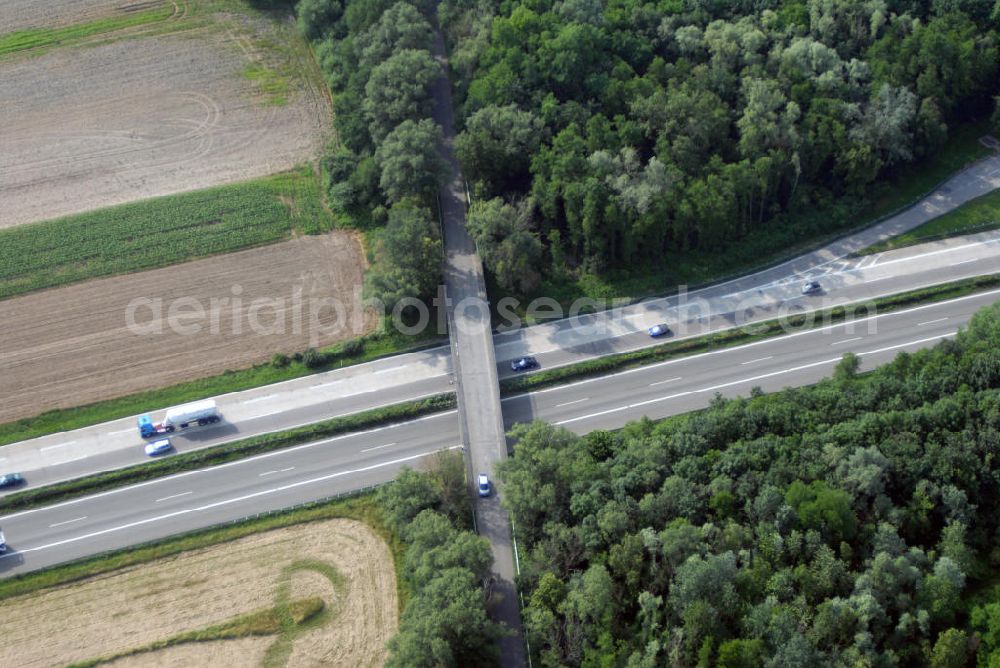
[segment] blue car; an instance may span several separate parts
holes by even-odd
[[[7,473],[9,474],[0,475],[0,488],[16,487],[24,483],[25,481],[23,477],[20,473]]]
[[[648,333],[650,337],[656,338],[664,336],[668,336],[672,334],[671,330],[668,325],[664,324],[658,324],[653,326],[648,329]]]
[[[512,361],[511,366],[512,371],[517,372],[525,371],[534,368],[538,367],[538,361],[533,357],[523,357]]]
[[[485,473],[480,473],[478,476],[478,493],[480,497],[486,497],[490,496],[491,492],[491,486],[488,477]]]

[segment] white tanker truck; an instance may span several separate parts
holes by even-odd
[[[179,406],[168,409],[162,422],[154,423],[149,415],[143,415],[138,418],[138,426],[140,434],[143,438],[150,438],[186,429],[195,426],[203,426],[218,423],[222,419],[214,400],[208,399]]]

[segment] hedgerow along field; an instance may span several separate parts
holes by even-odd
[[[334,222],[322,204],[319,180],[311,167],[302,167],[292,171],[247,182],[147,200],[23,226],[0,230],[0,299],[32,291],[88,279],[159,267],[187,260],[280,241],[297,234],[315,234],[330,230]]]

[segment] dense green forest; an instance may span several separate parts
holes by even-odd
[[[1000,588],[996,588],[1000,546],[1000,304],[978,313],[965,332],[928,350],[903,355],[871,373],[858,375],[857,357],[846,356],[832,377],[815,386],[732,400],[717,398],[709,409],[660,422],[638,421],[617,432],[596,432],[583,437],[540,423],[518,426],[511,435],[514,456],[501,466],[504,496],[523,548],[521,562],[525,626],[540,666],[661,666],[953,666],[1000,665]]]
[[[300,30],[313,44],[314,50],[331,90],[337,139],[322,161],[331,206],[343,222],[369,231],[372,266],[366,274],[366,294],[382,300],[390,310],[402,297],[431,298],[440,282],[442,244],[436,208],[436,193],[446,171],[438,151],[443,131],[430,117],[433,103],[429,86],[442,75],[442,69],[431,53],[435,32],[431,22],[436,3],[429,0],[410,2],[391,0],[302,0],[296,5]]]
[[[448,0],[440,10],[452,44],[451,62],[465,127],[455,146],[478,200],[469,216],[481,239],[495,240],[496,255],[484,257],[506,289],[524,289],[523,277],[503,268],[505,243],[530,256],[536,272],[600,272],[610,268],[649,265],[666,251],[723,249],[757,231],[803,224],[802,212],[823,211],[806,230],[787,229],[786,240],[847,223],[875,182],[886,179],[907,163],[938,151],[954,124],[992,112],[997,89],[997,11],[992,0],[504,0]],[[511,226],[510,217],[491,216],[489,199],[498,198],[517,209],[528,200],[528,224]],[[543,242],[534,247],[525,234]]]
[[[493,560],[488,541],[468,530],[471,511],[465,479],[465,466],[461,453],[440,453],[429,471],[421,472],[405,469],[392,483],[381,488],[378,497],[386,523],[406,544],[405,554],[397,569],[411,593],[401,617],[399,633],[389,642],[390,657],[386,664],[387,668],[411,668],[455,666],[495,666],[499,655],[496,641],[507,629],[489,619],[484,584],[492,572]]]
[[[544,278],[592,276],[622,268],[656,267],[665,252],[725,251],[749,236],[766,237],[771,253],[790,243],[849,226],[879,185],[913,161],[937,152],[958,124],[993,113],[998,86],[998,5],[990,0],[421,0],[299,0],[300,29],[310,39],[333,94],[337,141],[323,161],[330,201],[342,220],[374,232],[371,290],[392,304],[402,295],[427,297],[429,259],[441,251],[433,211],[444,168],[435,149],[442,130],[431,120],[430,85],[442,72],[431,53],[437,22],[446,34],[460,128],[455,147],[475,198],[468,222],[498,287],[514,293],[532,293]]]

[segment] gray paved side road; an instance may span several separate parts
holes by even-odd
[[[454,128],[450,81],[443,74],[433,85],[434,117],[443,130],[442,156],[450,168],[450,178],[439,192],[446,258],[444,272],[453,366],[455,371],[460,431],[466,448],[469,482],[474,482],[478,473],[486,473],[494,483],[495,494],[486,498],[475,497],[474,509],[477,532],[489,540],[493,554],[496,582],[490,607],[494,617],[508,626],[514,632],[500,641],[501,665],[512,668],[526,665],[526,656],[521,625],[519,599],[514,580],[515,568],[509,517],[500,502],[502,487],[496,484],[496,464],[507,457],[507,452],[493,339],[482,264],[465,226],[464,182],[453,150]],[[447,60],[442,34],[437,28],[434,49],[436,58],[447,73]]]

